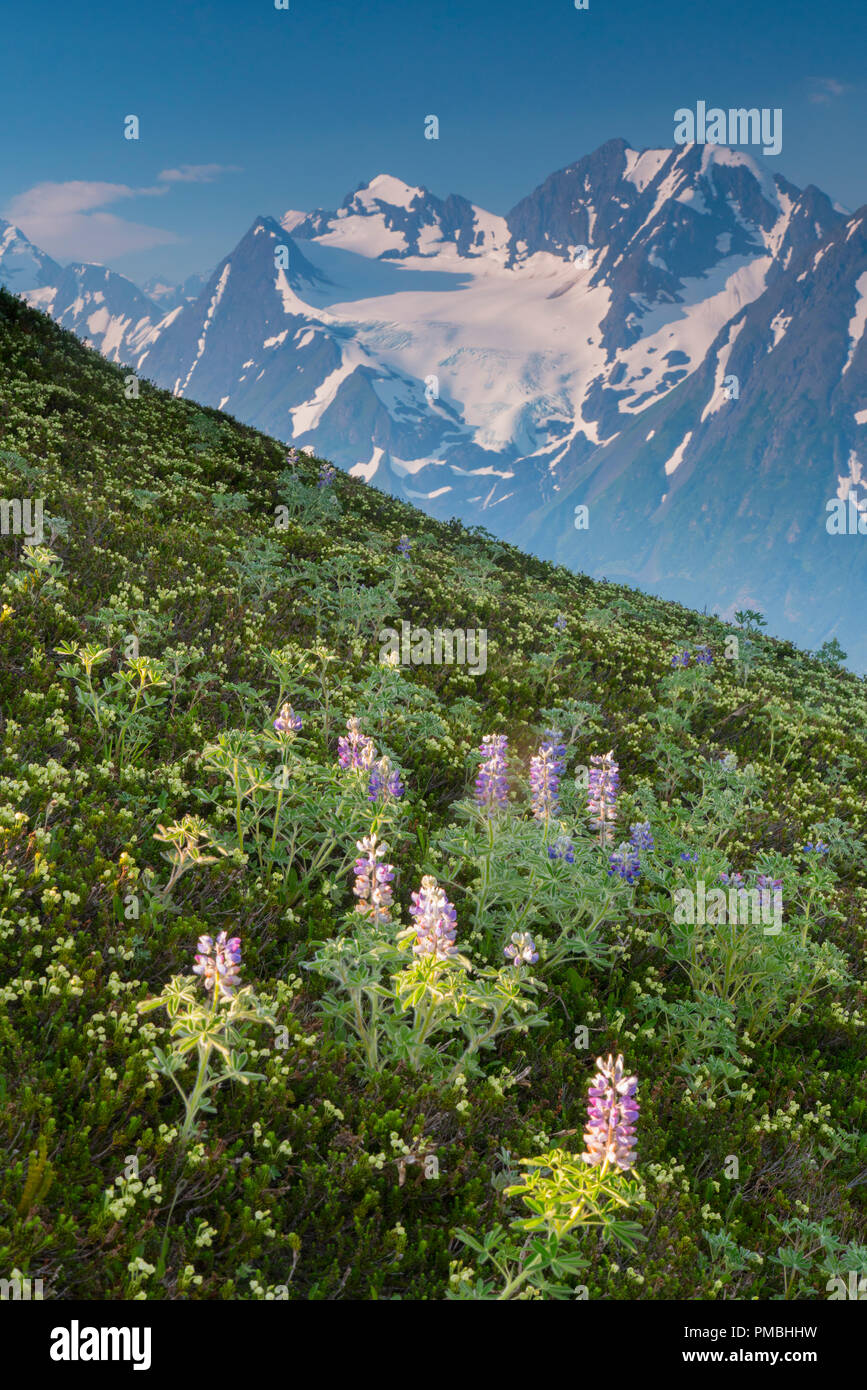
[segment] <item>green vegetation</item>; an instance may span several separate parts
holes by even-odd
[[[0,989],[0,1274],[41,1278],[49,1298],[343,1299],[547,1297],[824,1299],[834,1276],[867,1275],[864,1015],[867,791],[867,687],[827,650],[813,657],[762,633],[544,564],[480,531],[436,522],[342,474],[323,483],[317,459],[288,464],[284,445],[145,384],[128,400],[126,376],[21,302],[0,291],[0,497],[45,499],[43,543],[0,537],[0,834],[3,851]],[[621,1053],[638,1081],[637,1167],[598,1179],[579,1158],[594,1057]],[[675,920],[674,893],[740,873],[782,884],[783,928]],[[487,631],[487,669],[381,661],[380,630],[399,626]],[[425,874],[436,878],[455,907],[458,955],[437,966],[413,956],[409,905]],[[378,921],[353,911],[357,842],[373,832],[388,845],[393,905]],[[405,795],[370,801],[366,776],[338,766],[338,742],[351,718],[402,777]],[[191,971],[200,936],[242,940],[241,990],[224,1010]],[[530,810],[528,762],[553,727],[566,747],[558,816],[541,822]],[[482,738],[492,733],[509,737],[509,805],[487,818],[472,798]],[[607,844],[589,822],[585,769],[611,749],[620,769],[616,838]],[[633,882],[608,870],[617,843],[646,821],[654,839]],[[539,962],[506,964],[504,946],[531,933]],[[301,730],[274,729],[284,702],[302,718]]]

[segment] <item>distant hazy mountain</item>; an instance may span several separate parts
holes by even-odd
[[[159,277],[152,277],[141,286],[145,293],[164,315],[173,309],[186,303],[195,300],[209,279],[211,272],[195,273],[186,278],[181,284],[175,284],[164,280]]]
[[[50,314],[63,326],[70,329],[113,361],[131,362],[143,338],[161,316],[158,307],[130,281],[103,266],[83,263],[71,264],[64,268],[33,245],[18,228],[0,218],[0,284],[23,297],[32,305]]]

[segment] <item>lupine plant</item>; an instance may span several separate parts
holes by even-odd
[[[579,1237],[594,1231],[603,1242],[615,1240],[633,1252],[644,1237],[639,1224],[619,1214],[640,1201],[640,1185],[629,1175],[635,1164],[635,1139],[638,1105],[635,1096],[638,1078],[625,1075],[622,1056],[597,1059],[597,1073],[590,1085],[585,1150],[579,1157],[559,1148],[521,1162],[529,1169],[525,1179],[505,1189],[505,1196],[520,1196],[530,1214],[514,1219],[508,1231],[498,1224],[481,1239],[459,1228],[455,1233],[483,1272],[460,1261],[453,1263],[449,1299],[510,1301],[532,1298],[564,1299],[576,1296],[572,1284],[561,1282],[579,1275],[590,1266]]]
[[[111,649],[66,642],[57,646],[58,654],[76,659],[60,666],[60,673],[74,681],[77,701],[93,718],[107,760],[117,763],[119,771],[128,763],[134,763],[155,736],[157,728],[156,716],[165,703],[165,696],[156,694],[168,685],[162,662],[144,656],[134,657],[110,676],[103,678],[101,688],[96,688],[93,679],[94,668],[111,655]]]
[[[474,802],[464,801],[454,808],[464,827],[455,824],[436,838],[438,852],[445,856],[456,883],[471,874],[466,893],[472,932],[494,955],[519,933],[532,932],[544,969],[583,958],[598,965],[611,960],[618,947],[600,931],[624,905],[624,885],[629,888],[640,874],[640,848],[630,845],[620,873],[618,855],[602,854],[599,839],[610,837],[619,779],[612,757],[599,758],[599,773],[588,794],[598,838],[574,831],[570,835],[556,818],[565,750],[558,733],[550,730],[529,768],[530,821],[506,800],[504,738],[488,737],[482,744],[483,761],[476,781]]]
[[[410,1069],[450,1078],[479,1072],[481,1057],[503,1033],[541,1026],[546,1020],[533,1001],[539,987],[528,972],[505,964],[496,969],[477,969],[457,945],[456,911],[433,876],[424,877],[419,890],[411,894],[413,925],[397,932],[391,918],[393,865],[381,862],[388,848],[372,836],[358,842],[362,857],[356,862],[356,914],[346,935],[323,944],[309,967],[339,987],[326,994],[321,1006],[327,1016],[355,1034],[363,1048],[367,1065],[374,1070],[388,1063],[404,1062]],[[522,957],[527,965],[532,951]]]
[[[260,866],[283,874],[285,902],[290,906],[328,872],[340,877],[351,861],[346,834],[362,830],[367,816],[368,780],[375,753],[371,740],[351,731],[348,738],[341,739],[340,767],[362,769],[362,751],[368,760],[363,765],[366,780],[342,776],[340,768],[324,769],[295,746],[303,719],[284,703],[270,730],[226,733],[202,751],[203,768],[221,774],[230,796],[235,848],[254,857]],[[380,821],[394,814],[398,798],[390,794],[380,808]],[[390,773],[388,786],[395,786]]]
[[[138,1004],[140,1015],[165,1007],[169,1018],[170,1049],[153,1048],[151,1064],[154,1071],[172,1081],[184,1104],[184,1120],[180,1135],[182,1144],[192,1140],[200,1113],[216,1113],[210,1097],[218,1089],[234,1081],[245,1086],[256,1080],[265,1080],[265,1075],[246,1069],[249,1026],[255,1023],[275,1024],[271,1010],[255,997],[252,987],[240,984],[241,944],[238,938],[229,939],[223,930],[215,939],[208,935],[200,936],[192,973],[199,976],[210,1001],[203,1000],[195,980],[182,976],[173,977],[158,996]],[[191,1089],[186,1091],[180,1079],[192,1061],[195,1053],[196,1073]]]

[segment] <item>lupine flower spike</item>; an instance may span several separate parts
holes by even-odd
[[[480,749],[483,760],[478,773],[475,785],[475,795],[478,805],[490,815],[507,804],[508,796],[507,764],[506,759],[508,741],[506,735],[484,735]]]
[[[518,970],[523,963],[534,964],[539,958],[533,938],[529,933],[512,933],[511,941],[504,949],[504,954]]]
[[[654,839],[649,822],[634,823],[630,828],[630,843],[637,851],[652,851],[654,847]]]
[[[417,939],[413,946],[414,953],[421,957],[431,957],[438,961],[444,961],[458,953],[455,944],[456,932],[456,911],[433,876],[423,876],[420,891],[411,893],[412,904],[410,914],[415,920]]]
[[[340,767],[344,769],[357,769],[370,770],[375,760],[376,754],[372,739],[361,733],[359,719],[352,717],[347,720],[347,735],[338,738],[338,755]]]
[[[783,886],[782,879],[774,878],[759,873],[756,880],[759,896],[759,902],[760,908],[770,908],[773,902],[773,895],[781,891]]]
[[[411,541],[406,535],[401,536],[397,546],[398,552],[402,555],[406,557],[410,556],[411,546]]]
[[[558,730],[546,731],[544,740],[540,747],[539,754],[530,760],[530,782],[534,818],[544,821],[559,814],[559,785],[564,770],[566,749]]]
[[[241,948],[240,938],[227,939],[227,932],[221,931],[215,941],[210,935],[201,935],[198,940],[198,951],[192,973],[202,976],[205,989],[211,992],[217,984],[217,995],[220,1000],[231,1000],[235,989],[240,982]]]
[[[571,839],[564,835],[560,835],[555,842],[548,847],[548,857],[553,860],[557,860],[561,859],[570,864],[574,864],[574,847]]]
[[[288,703],[284,703],[281,708],[278,717],[273,724],[274,729],[279,733],[299,732],[304,724],[302,718],[296,714]]]
[[[533,815],[538,820],[544,821],[558,814],[559,808],[559,778],[555,762],[549,749],[542,748],[537,756],[532,757],[530,764],[530,781]]]
[[[608,876],[617,875],[631,886],[640,877],[641,869],[638,851],[630,842],[624,842],[610,855]]]
[[[616,804],[619,785],[619,769],[613,758],[613,750],[604,755],[591,755],[592,766],[588,778],[588,810],[591,816],[591,825],[600,832],[600,841],[603,846],[613,838],[613,826],[616,820]]]
[[[399,799],[403,794],[404,789],[398,769],[393,769],[389,758],[385,755],[374,765],[369,778],[368,799],[373,802]]]
[[[588,1122],[584,1137],[586,1150],[581,1156],[584,1162],[607,1169],[612,1163],[622,1170],[629,1170],[635,1162],[635,1132],[639,1109],[635,1095],[637,1088],[637,1076],[624,1076],[623,1057],[619,1054],[615,1061],[610,1054],[607,1059],[597,1058],[597,1073],[589,1087]]]
[[[321,489],[329,486],[333,483],[336,476],[336,468],[326,463],[322,463],[320,469],[320,473],[317,485]]]
[[[374,927],[391,921],[390,911],[393,891],[391,886],[394,876],[394,865],[380,862],[388,851],[388,846],[383,842],[377,842],[376,835],[371,835],[356,842],[361,855],[356,861],[354,871],[356,876],[353,892],[360,899],[356,906],[356,912],[370,917]]]

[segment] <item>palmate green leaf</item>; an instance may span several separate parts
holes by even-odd
[[[461,1228],[456,1228],[453,1234],[475,1252],[481,1255],[487,1255],[489,1251],[496,1242],[503,1229],[501,1226],[497,1226],[485,1233],[485,1244],[481,1243],[473,1236]]]

